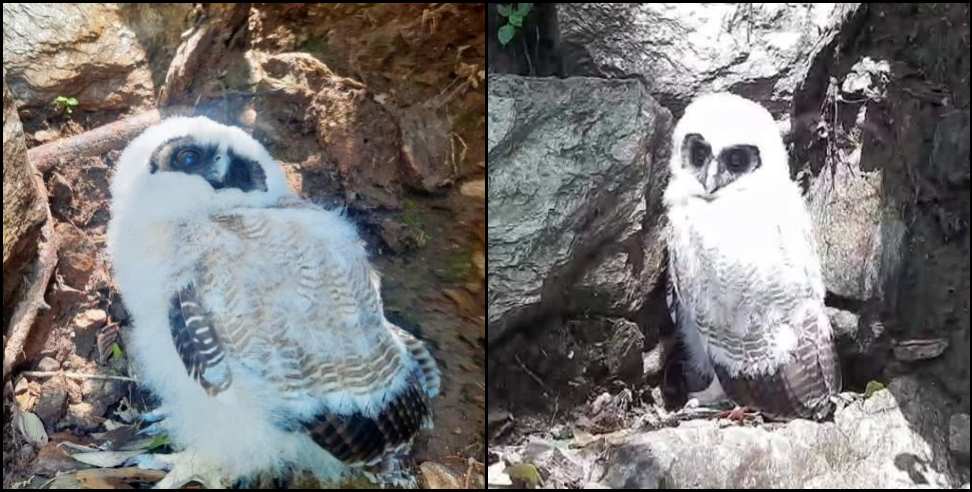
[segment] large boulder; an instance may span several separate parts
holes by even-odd
[[[867,399],[857,401],[837,412],[834,422],[820,423],[803,420],[793,421],[777,429],[742,427],[721,428],[716,421],[691,421],[678,427],[634,435],[623,444],[608,452],[601,466],[602,484],[614,488],[826,488],[830,489],[954,487],[948,449],[948,398],[912,377],[894,381],[888,389],[877,392]]]
[[[805,62],[823,30],[834,22],[836,12],[844,8],[833,4],[668,4],[662,3],[636,4],[558,3],[558,19],[567,73],[618,77],[635,75],[647,81],[651,93],[678,116],[697,94],[727,90],[761,102],[777,117],[787,114],[793,91],[805,72]]]
[[[662,249],[652,240],[660,214],[661,190],[667,178],[667,162],[660,155],[670,127],[670,113],[658,105],[638,80],[607,80],[576,78],[561,80],[492,75],[489,79],[488,174],[488,339],[491,344],[505,335],[511,328],[549,312],[565,312],[565,298],[580,312],[585,307],[629,319],[652,282],[643,275],[658,275]],[[571,290],[577,282],[590,301],[585,303]],[[603,293],[603,302],[594,298]]]
[[[180,40],[179,35],[189,26],[192,7],[186,4],[171,4],[149,8],[137,5],[107,4],[41,4],[22,3],[3,5],[3,60],[10,86],[20,106],[33,115],[52,115],[62,111],[51,104],[58,97],[72,97],[78,100],[78,109],[86,111],[124,111],[130,108],[147,107],[153,102],[167,67]]]

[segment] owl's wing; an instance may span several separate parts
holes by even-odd
[[[175,294],[171,299],[169,311],[169,320],[171,333],[176,349],[186,368],[189,375],[194,379],[211,395],[215,395],[227,389],[232,382],[232,373],[226,360],[224,348],[217,330],[215,329],[212,316],[207,312],[193,285],[188,285]]]
[[[702,248],[694,265],[675,267],[694,274],[679,276],[679,322],[689,337],[697,331],[723,389],[736,403],[753,407],[772,417],[781,418],[797,417],[822,418],[831,408],[830,397],[840,390],[840,373],[821,294],[807,273],[787,270],[803,263],[787,256],[775,266],[783,270],[768,274],[756,270],[753,265],[722,260],[717,251]]]
[[[829,336],[829,326],[823,328],[822,323],[829,323],[825,313],[808,313],[802,319],[803,326],[798,328],[797,343],[790,359],[771,372],[752,374],[744,372],[732,373],[726,365],[714,361],[714,367],[723,387],[733,400],[740,404],[757,408],[769,416],[779,418],[798,417],[818,420],[827,417],[833,405],[829,397],[840,391],[841,377],[833,344]],[[746,343],[723,345],[733,347],[732,351],[742,359],[762,357],[767,348],[765,344],[752,340]]]
[[[678,341],[681,345],[687,360],[681,366],[684,370],[685,380],[688,392],[692,394],[706,390],[716,376],[711,364],[709,356],[702,339],[691,309],[680,301],[679,284],[679,277],[677,265],[676,254],[673,248],[669,248],[669,266],[666,285],[666,299],[669,313],[678,335]]]

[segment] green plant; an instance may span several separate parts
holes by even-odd
[[[77,107],[79,103],[77,99],[74,97],[57,96],[52,104],[60,111],[68,115],[72,115],[73,109]]]
[[[518,3],[516,4],[502,4],[498,5],[497,10],[498,14],[507,19],[507,23],[499,28],[498,33],[498,38],[501,44],[505,46],[512,40],[516,33],[517,28],[521,28],[523,21],[532,8],[532,3]]]

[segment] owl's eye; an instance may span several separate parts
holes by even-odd
[[[693,166],[698,168],[703,166],[708,158],[709,148],[702,144],[696,144],[692,146],[691,157],[691,162]]]
[[[759,158],[759,150],[755,147],[746,145],[742,145],[727,149],[721,155],[721,159],[728,171],[735,174],[749,172],[759,167],[760,163]]]
[[[177,152],[175,158],[175,162],[179,167],[186,168],[196,167],[202,159],[199,151],[193,148],[186,148]]]
[[[727,160],[727,166],[731,172],[739,172],[745,170],[748,165],[748,155],[742,149],[734,149],[728,153]]]

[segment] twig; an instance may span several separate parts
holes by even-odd
[[[2,380],[6,381],[11,374],[11,370],[20,357],[39,310],[50,308],[43,299],[58,259],[58,244],[54,229],[54,223],[48,202],[48,194],[42,178],[28,158],[27,171],[31,175],[37,194],[37,202],[43,204],[46,214],[46,221],[42,228],[42,239],[38,247],[38,255],[34,269],[33,278],[22,300],[14,311],[10,321],[10,334],[3,351]]]
[[[70,379],[86,380],[91,379],[95,379],[116,380],[130,382],[139,382],[135,379],[130,377],[99,374],[88,374],[73,372],[51,371],[26,371],[19,373],[26,377],[48,377],[63,376]]]
[[[550,393],[553,393],[550,389],[536,374],[526,367],[524,363],[520,359],[517,353],[515,356],[516,363],[517,362],[522,370],[529,376],[539,385],[545,390]]]
[[[123,148],[133,138],[149,127],[157,123],[164,117],[189,113],[186,108],[175,108],[163,110],[152,110],[118,121],[101,126],[75,136],[55,141],[32,148],[27,151],[27,158],[39,172],[45,173],[62,161],[72,160],[82,157],[92,157],[102,155],[109,151]]]

